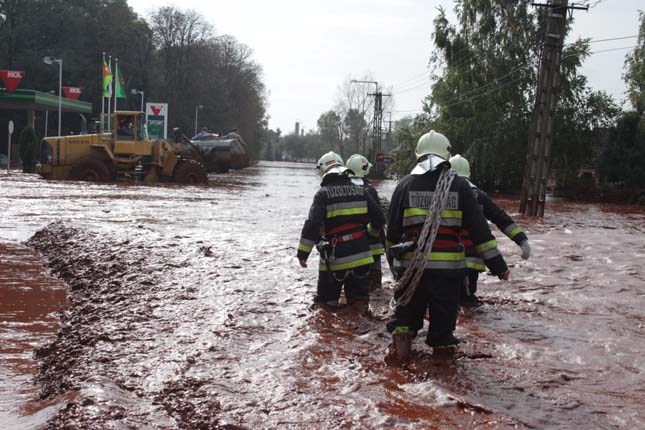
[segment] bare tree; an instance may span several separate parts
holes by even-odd
[[[369,83],[364,83],[355,81],[376,81],[371,73],[367,73],[359,77],[348,76],[339,87],[336,99],[335,110],[341,119],[342,145],[348,152],[367,154],[369,139],[373,128],[374,106],[374,94],[376,90],[376,85]],[[393,103],[390,97],[384,97],[382,109],[386,111],[392,109]],[[379,91],[383,90],[383,86],[379,86]]]

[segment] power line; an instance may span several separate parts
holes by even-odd
[[[427,77],[427,76],[429,72],[426,70],[422,72],[414,75],[394,85],[395,88],[401,86],[407,86],[409,82],[418,80],[418,79]]]
[[[481,91],[487,88],[505,78],[525,68],[524,66],[520,66],[484,85],[473,89],[463,94],[461,94],[447,101],[445,106],[451,106],[457,104],[452,102],[454,102],[470,95]],[[635,48],[637,45],[628,46],[595,51],[589,53],[589,55],[594,55],[594,54]],[[595,40],[597,42],[627,39],[639,36],[626,36],[622,37]],[[401,94],[421,87],[426,84],[424,82],[423,85],[419,85],[393,93],[396,94]],[[521,77],[513,81],[512,81],[513,82],[518,81]],[[472,98],[463,101],[465,102],[472,99]],[[572,56],[567,56],[563,58],[568,58]]]
[[[636,35],[631,35],[633,36],[613,37],[614,38],[599,39],[591,39],[590,38],[589,43],[593,43],[610,41],[621,40],[633,38],[637,38],[640,36]]]
[[[597,0],[592,4],[588,4],[588,8],[590,9],[594,8],[605,1],[607,0]]]
[[[398,88],[400,89],[396,92],[406,91],[410,88],[415,88],[430,81],[429,76],[425,76],[420,79],[413,81],[408,84],[399,86],[395,86],[392,88],[396,89]]]
[[[393,94],[397,95],[412,91],[426,86],[431,84],[430,80],[428,80],[419,83],[411,87],[396,91],[393,91]]]
[[[418,74],[413,75],[409,78],[402,81],[394,86],[394,94],[401,94],[421,88],[430,83],[429,80],[429,71],[426,70]],[[467,60],[472,59],[473,53],[471,52],[465,52],[465,53],[457,57],[457,59],[452,61],[451,67],[458,67],[464,65]],[[588,40],[588,43],[598,43],[636,38],[640,37],[637,35],[633,35],[629,36],[623,36],[598,39],[593,39]],[[572,42],[565,45],[566,46],[570,46],[578,42]],[[599,1],[590,7],[590,8],[599,3]],[[618,48],[615,50],[624,49],[626,48]]]
[[[441,106],[444,108],[449,107],[468,102],[469,101],[473,100],[482,96],[490,93],[498,89],[505,87],[522,79],[522,75],[502,85],[499,85],[490,89],[490,90],[484,92],[473,96],[467,99],[448,104]]]
[[[419,108],[415,109],[399,110],[394,110],[391,112],[395,113],[399,113],[416,112],[423,112],[423,109],[418,109]]]
[[[602,50],[591,52],[590,55],[599,53],[615,51],[627,49],[632,49],[637,47],[640,45],[631,45],[633,46],[628,46],[616,48]]]
[[[491,82],[482,86],[473,89],[463,94],[457,96],[445,102],[449,104],[458,99],[465,97],[469,95],[480,91],[498,82],[508,76],[512,75],[512,74],[525,68],[524,66],[520,66],[503,75],[498,78],[493,79]]]
[[[499,81],[503,78],[510,75],[521,68],[517,68],[503,76],[494,80],[490,83],[475,89],[467,93],[454,98],[448,101],[447,104],[443,104],[441,108],[445,108],[465,103],[488,94],[496,90],[507,86],[520,80],[522,76],[516,78],[500,85],[498,85],[485,91],[463,100],[456,101],[456,100],[480,91]],[[601,53],[635,48],[639,45],[637,45],[601,50],[590,52],[590,55]],[[423,109],[411,109],[409,110],[395,110],[392,112],[400,113],[419,112],[423,112]]]

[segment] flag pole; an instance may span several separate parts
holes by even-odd
[[[108,84],[108,97],[107,104],[108,124],[108,129],[111,130],[111,119],[110,108],[112,92],[111,89],[112,89],[111,84],[111,82],[109,86]],[[112,57],[110,54],[109,57],[108,68],[111,74],[112,74]]]
[[[105,71],[105,53],[103,50],[102,54],[101,73],[101,101],[102,99],[101,106],[100,130],[102,134],[104,128],[105,104],[105,90],[104,83],[105,79],[104,75]]]
[[[117,103],[118,99],[117,88],[119,75],[118,66],[118,58],[115,58],[115,71],[113,75],[114,87],[114,112],[118,111],[117,110]]]

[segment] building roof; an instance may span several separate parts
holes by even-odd
[[[5,88],[0,88],[0,109],[28,110],[43,111],[47,110],[52,111],[57,111],[58,107],[59,99],[58,95],[54,95],[33,90],[18,89],[11,93],[8,93]],[[61,108],[63,112],[92,113],[92,104],[87,102],[62,97]]]

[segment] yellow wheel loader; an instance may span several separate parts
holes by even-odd
[[[149,182],[208,183],[207,173],[201,163],[178,155],[174,147],[164,140],[150,141],[146,131],[144,113],[133,111],[117,111],[111,115],[111,130],[103,130],[103,117],[99,133],[52,137],[45,138],[41,143],[39,162],[36,167],[36,172],[46,179],[94,181],[101,182],[122,179],[140,180]]]

